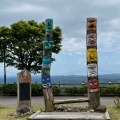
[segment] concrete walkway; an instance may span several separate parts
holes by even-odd
[[[0,96],[0,104],[6,106],[12,106],[17,107],[17,97],[15,96]],[[115,97],[100,97],[101,104],[106,105],[114,105],[114,101]],[[32,105],[44,105],[44,97],[42,96],[38,96],[36,97],[32,97],[31,101],[32,103]],[[59,100],[72,99],[85,98],[87,97],[79,96],[54,96],[54,100]],[[86,103],[74,103],[77,104],[88,104]]]

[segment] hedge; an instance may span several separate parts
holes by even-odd
[[[63,93],[71,95],[79,94],[82,95],[87,93],[87,86],[78,86],[80,87],[70,86],[65,88],[61,88],[57,86],[53,86],[52,88],[53,90],[53,94],[56,95],[61,95],[59,94]],[[119,96],[120,94],[120,86],[100,86],[100,94],[103,95],[107,95],[105,96],[110,95]],[[3,94],[5,93],[7,95],[17,95],[17,84],[5,84],[7,85],[2,85],[0,88],[0,93]],[[43,95],[42,86],[39,84],[32,84],[31,86],[31,90],[32,96],[39,96]]]
[[[0,94],[4,94],[5,93],[7,95],[16,96],[17,94],[17,84],[5,84],[7,85],[2,85],[0,88]],[[34,96],[42,96],[43,94],[42,85],[40,84],[32,84],[31,87],[31,95]],[[54,96],[55,95],[59,95],[61,92],[61,88],[57,87],[59,86],[54,86],[52,87],[53,91]]]

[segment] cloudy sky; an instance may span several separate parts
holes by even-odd
[[[8,26],[11,24],[20,20],[30,20],[34,19],[37,22],[41,22],[48,18],[53,18],[54,22],[54,26],[60,26],[62,29],[63,34],[62,39],[63,37],[62,46],[62,51],[58,54],[57,55],[53,54],[53,56],[56,60],[57,61],[53,63],[51,67],[51,75],[85,75],[87,74],[86,65],[86,19],[90,17],[97,18],[97,42],[98,50],[97,48],[98,54],[98,73],[101,74],[120,73],[120,0],[0,0],[0,26]],[[7,67],[7,75],[16,75],[17,71],[17,69],[9,67],[8,69]],[[4,64],[0,63],[0,75],[3,75],[3,65]]]

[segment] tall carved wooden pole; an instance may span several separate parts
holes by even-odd
[[[45,106],[45,110],[46,112],[50,112],[54,111],[54,107],[53,103],[54,101],[52,87],[50,76],[50,68],[51,64],[52,48],[52,44],[53,28],[53,19],[46,19],[45,24],[45,37],[43,47],[43,51],[42,66],[42,83],[44,98]]]
[[[96,33],[97,29],[97,19],[95,18],[87,18],[87,34],[86,38],[87,52],[86,51],[87,57],[87,70],[88,86],[88,95],[90,100],[89,105],[90,109],[94,109],[99,106],[100,106],[100,100],[99,87],[98,72],[98,67],[97,62],[98,58],[97,53],[97,31]]]

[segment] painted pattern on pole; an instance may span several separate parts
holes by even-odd
[[[97,24],[97,19],[95,18],[87,18],[87,34],[88,32],[93,33],[91,32],[96,33],[97,27],[96,22]]]
[[[87,51],[86,49],[87,64],[87,69],[88,85],[88,89],[90,93],[95,93],[99,91],[99,87],[98,74],[98,67],[97,62],[98,58],[97,53],[97,31],[96,33],[97,29],[97,19],[95,18],[87,18],[87,30],[86,41]]]
[[[98,89],[99,87],[98,79],[90,79],[89,78],[88,83],[89,92],[98,92],[100,90]]]
[[[97,60],[97,49],[95,48],[90,48],[88,49],[87,50],[87,62],[96,62]]]
[[[43,44],[43,51],[42,66],[42,85],[43,89],[47,88],[47,87],[51,88],[52,86],[50,77],[50,73],[51,61],[51,54],[46,54],[48,53],[46,52],[51,53],[52,49],[52,43],[53,29],[53,19],[46,19],[45,24],[45,38]]]
[[[87,34],[87,39],[86,44],[87,42],[87,47],[96,47],[97,45],[97,37],[96,33],[91,33]]]
[[[88,71],[87,69],[88,73],[88,77],[97,77],[98,75],[97,64],[95,63],[90,63],[87,65]]]

